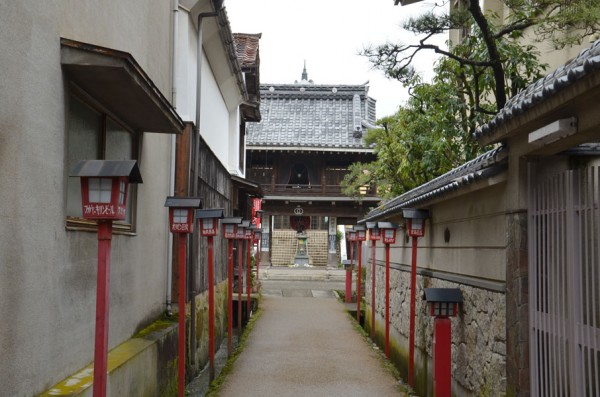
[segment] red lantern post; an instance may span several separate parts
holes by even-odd
[[[360,318],[361,300],[362,292],[361,294],[362,274],[362,242],[366,241],[366,229],[363,225],[358,225],[354,227],[356,234],[356,239],[358,247],[358,263],[357,286],[357,321],[360,325]]]
[[[242,221],[242,218],[225,218],[221,220],[223,235],[224,238],[228,240],[228,317],[228,354],[230,357],[233,352],[232,332],[233,302],[233,241],[236,237],[238,224]]]
[[[371,315],[371,339],[374,340],[375,336],[375,325],[376,303],[376,293],[375,295],[376,287],[376,255],[375,251],[376,249],[376,241],[380,239],[380,231],[378,227],[376,222],[366,222],[366,226],[369,231],[369,240],[371,241],[372,245],[371,251],[372,255],[372,281],[371,302],[372,306]]]
[[[169,208],[169,215],[170,231],[178,236],[179,276],[179,291],[178,342],[178,396],[183,397],[185,392],[185,334],[186,280],[186,265],[187,235],[193,233],[194,219],[194,211],[201,207],[201,199],[192,197],[168,197],[164,206]]]
[[[252,225],[245,229],[245,238],[247,241],[247,260],[246,285],[247,299],[246,306],[248,319],[250,318],[251,306],[251,290],[252,286],[251,279],[251,251],[254,239],[253,233],[254,235],[255,226]]]
[[[257,250],[255,255],[256,269],[256,278],[257,284],[259,281],[259,275],[260,253],[262,232],[258,227],[254,230],[253,234],[254,238],[253,242],[257,245]]]
[[[254,243],[257,244],[256,263],[256,279],[258,283],[259,279],[259,270],[261,251],[262,224],[261,222],[264,211],[260,209],[257,209],[254,205],[253,209],[254,215],[253,220],[256,227],[254,234]],[[254,199],[255,206],[258,202],[259,206],[261,203],[261,199]]]
[[[215,376],[214,356],[215,352],[214,343],[215,343],[214,336],[215,309],[214,296],[214,264],[213,241],[213,237],[218,234],[218,219],[223,218],[223,209],[196,210],[196,217],[200,222],[200,235],[207,237],[208,264],[208,269],[207,273],[209,290],[208,297],[209,336],[209,381],[213,380]]]
[[[238,300],[237,311],[238,317],[237,321],[238,331],[238,337],[241,337],[242,331],[242,303],[243,281],[243,242],[246,238],[246,234],[245,229],[250,225],[249,221],[242,221],[238,226],[236,235],[238,256]]]
[[[385,354],[388,359],[390,356],[390,343],[389,339],[390,323],[389,313],[390,301],[390,244],[394,244],[396,240],[396,232],[397,226],[389,222],[378,222],[378,226],[381,231],[381,236],[382,240],[385,245],[385,255],[386,259],[385,274],[385,345]]]
[[[424,298],[428,303],[430,310],[430,315],[435,317],[434,324],[433,361],[434,395],[437,397],[451,397],[451,322],[449,317],[455,317],[458,312],[458,306],[463,302],[461,291],[455,288],[425,288]]]
[[[350,243],[350,267],[351,271],[353,269],[354,249],[354,244],[356,241],[356,233],[353,229],[349,229],[347,233],[348,239]],[[346,302],[351,302],[351,297],[347,297]],[[352,274],[349,275],[352,276]]]
[[[425,230],[425,220],[428,216],[428,211],[424,210],[407,209],[403,209],[403,216],[407,221],[407,228],[408,234],[412,239],[412,256],[411,269],[410,302],[409,335],[409,354],[408,377],[409,385],[414,386],[414,356],[415,334],[416,297],[416,273],[417,251],[417,246],[418,238],[424,236]]]
[[[93,397],[106,397],[107,370],[110,275],[111,245],[112,237],[112,220],[125,220],[126,206],[129,183],[143,183],[136,161],[119,161],[85,160],[77,163],[70,176],[80,177],[81,183],[82,207],[82,215],[84,219],[94,220],[98,221],[98,266],[96,304],[96,323],[95,332]]]

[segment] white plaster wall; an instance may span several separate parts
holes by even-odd
[[[243,164],[239,164],[239,148],[241,143],[240,140],[240,113],[238,109],[234,112],[230,112],[229,119],[229,145],[228,162],[227,166],[231,173],[241,176],[245,176],[245,170]],[[244,149],[244,163],[246,152]]]
[[[178,25],[177,68],[176,80],[177,88],[176,103],[178,112],[184,121],[194,122],[196,117],[196,88],[197,74],[196,70],[197,60],[197,32],[190,19],[189,13],[181,9],[178,13]]]
[[[418,239],[417,267],[498,281],[505,281],[506,244],[504,211],[506,211],[505,182],[437,203],[430,208],[432,218],[427,220],[425,237]],[[406,232],[399,229],[396,244],[390,246],[390,262],[410,265],[412,260],[412,240],[405,241]],[[385,260],[383,245],[377,242],[377,260]],[[450,232],[450,243],[444,243],[444,232],[447,227]]]
[[[93,360],[97,239],[94,233],[65,231],[65,211],[67,178],[66,159],[66,83],[60,67],[60,36],[130,52],[166,97],[170,91],[170,2],[127,1],[105,0],[101,2],[24,0],[0,3],[0,49],[2,56],[0,71],[0,243],[0,318],[4,319],[0,331],[0,376],[3,396],[28,396],[35,395]],[[164,199],[168,192],[169,135],[144,134],[140,167],[144,181],[139,190],[137,236],[115,236],[113,240],[109,344],[113,347],[131,336],[140,326],[157,317],[164,308],[167,234]]]
[[[203,59],[202,70],[203,72],[202,77],[201,96],[202,94],[201,106],[200,133],[216,156],[226,168],[228,164],[229,148],[229,112],[213,73],[206,56]]]
[[[200,128],[201,134],[217,157],[226,168],[231,170],[231,151],[236,151],[240,141],[232,141],[231,137],[236,135],[238,130],[237,113],[237,107],[233,112],[229,111],[220,88],[215,78],[215,74],[208,55],[203,52],[201,71],[202,75],[201,88],[201,113]],[[196,116],[197,46],[197,30],[188,12],[181,8],[178,14],[178,31],[179,37],[178,41],[177,83],[177,111],[185,121],[195,122]],[[203,29],[203,39],[207,39],[211,25],[207,22]],[[226,65],[215,65],[215,67],[229,67]]]

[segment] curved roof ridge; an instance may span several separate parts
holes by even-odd
[[[477,128],[473,135],[475,139],[479,139],[483,137],[491,134],[493,130],[538,104],[591,73],[600,69],[600,40],[598,40],[591,46],[581,51],[574,59],[559,67],[544,77],[539,79],[514,96],[509,99],[504,107],[487,123]]]

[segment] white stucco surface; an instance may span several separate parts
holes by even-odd
[[[0,3],[0,50],[3,55],[0,70],[0,182],[0,314],[4,324],[0,329],[0,375],[3,396],[34,396],[93,360],[97,247],[96,233],[65,230],[66,185],[69,172],[66,168],[68,83],[60,64],[60,37],[130,52],[166,98],[170,91],[170,2],[148,2],[144,0],[91,2],[71,1],[26,1]],[[112,246],[111,288],[109,343],[110,348],[128,338],[141,327],[157,317],[164,308],[167,234],[164,199],[168,193],[169,135],[144,133],[139,166],[145,183],[139,186],[137,205],[137,232],[135,236],[114,235]]]

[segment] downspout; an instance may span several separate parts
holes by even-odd
[[[177,92],[176,85],[176,61],[177,55],[178,21],[179,0],[173,0],[172,13],[172,50],[171,59],[172,85],[171,102],[174,109],[176,109],[176,96]],[[167,314],[172,316],[172,275],[173,243],[173,234],[168,232],[167,259],[167,279],[166,298]],[[169,182],[169,196],[174,196],[175,186],[176,150],[176,136],[171,134],[171,144]],[[169,224],[169,219],[166,223]]]
[[[199,13],[198,18],[197,49],[197,71],[196,94],[196,106],[195,125],[193,130],[194,140],[194,150],[193,154],[195,171],[192,183],[194,196],[199,196],[198,187],[199,166],[200,162],[199,156],[200,142],[200,124],[201,102],[201,90],[202,84],[201,74],[203,58],[203,37],[202,33],[203,19],[209,17],[218,17],[219,11],[208,13]],[[193,254],[191,264],[189,268],[191,304],[190,347],[191,352],[190,357],[191,365],[195,364],[196,340],[195,330],[196,326],[196,296],[197,292],[195,289],[195,270],[197,263],[197,250],[192,249]],[[198,247],[198,232],[196,227],[192,235],[193,241],[192,247]]]

